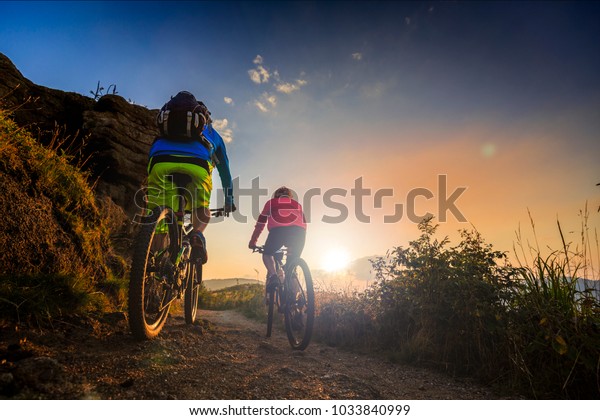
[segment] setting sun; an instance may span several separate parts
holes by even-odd
[[[322,261],[322,266],[326,271],[331,272],[337,271],[345,269],[349,265],[350,261],[350,256],[347,250],[340,248],[333,248],[326,252]]]

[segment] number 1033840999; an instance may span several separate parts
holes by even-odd
[[[405,405],[399,404],[343,404],[339,405],[333,405],[331,410],[333,415],[338,415],[342,416],[351,415],[377,415],[382,416],[389,415],[387,416],[398,415],[407,415],[410,410],[410,406],[406,404]]]

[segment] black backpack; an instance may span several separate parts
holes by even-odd
[[[162,107],[157,117],[157,124],[160,130],[161,136],[178,140],[203,140],[202,131],[206,123],[206,118],[202,111],[202,107],[193,95],[186,91],[182,91],[173,97]]]

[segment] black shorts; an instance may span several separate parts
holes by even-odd
[[[270,230],[264,247],[264,254],[273,256],[282,246],[286,246],[288,249],[288,254],[296,257],[300,257],[305,244],[306,234],[306,230],[299,226],[285,226],[274,228]]]

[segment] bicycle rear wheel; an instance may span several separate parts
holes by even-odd
[[[133,256],[130,278],[128,303],[129,307],[129,322],[132,333],[137,339],[151,339],[156,337],[163,327],[168,317],[169,309],[173,294],[172,287],[174,267],[172,262],[176,253],[174,250],[177,246],[177,227],[173,211],[165,207],[159,207],[145,221],[136,239]]]
[[[284,294],[285,292],[285,323],[288,339],[292,348],[296,350],[304,350],[309,344],[312,334],[314,320],[315,304],[314,291],[311,273],[307,264],[302,258],[291,262],[286,269]]]
[[[198,307],[198,298],[202,280],[202,264],[198,263],[189,262],[187,284],[184,297],[184,312],[186,324],[192,324],[196,318]]]

